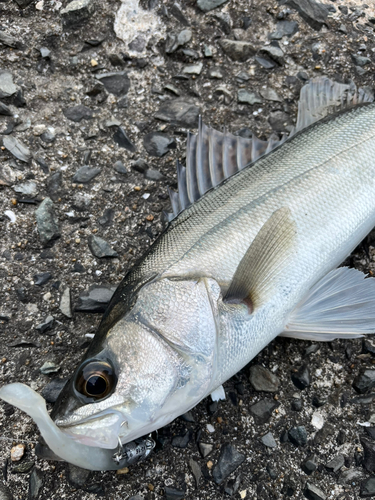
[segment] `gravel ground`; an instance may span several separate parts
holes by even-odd
[[[289,131],[295,121],[298,93],[305,80],[322,74],[372,89],[375,64],[375,14],[372,0],[347,2],[341,0],[317,4],[310,0],[282,2],[267,0],[180,0],[154,0],[123,3],[121,14],[114,18],[121,5],[118,1],[78,0],[74,9],[57,0],[0,0],[0,210],[0,384],[21,381],[55,400],[54,390],[73,372],[99,322],[106,301],[127,270],[163,230],[162,212],[170,210],[167,188],[176,188],[175,159],[183,161],[187,129],[196,129],[199,112],[207,124],[247,136],[250,129],[262,138]],[[375,496],[375,416],[372,412],[375,348],[370,339],[319,344],[278,338],[224,386],[228,399],[217,404],[207,400],[160,432],[157,449],[148,461],[121,472],[89,473],[63,463],[37,459],[34,451],[39,432],[26,415],[0,402],[0,499],[96,499],[210,499],[227,498],[280,499],[284,498],[347,499]],[[366,272],[375,272],[374,234],[366,239],[346,263]],[[120,22],[135,8],[138,14],[125,27]],[[11,448],[17,444],[21,460],[11,461]]]

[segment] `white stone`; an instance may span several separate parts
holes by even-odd
[[[312,417],[311,422],[312,425],[318,430],[322,429],[324,425],[324,421],[325,422],[323,417],[319,412],[315,412]]]

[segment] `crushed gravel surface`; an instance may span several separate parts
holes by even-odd
[[[261,138],[287,133],[295,123],[299,89],[310,78],[323,75],[373,90],[375,63],[375,13],[373,1],[253,0],[127,0],[123,2],[104,0],[0,0],[0,384],[23,382],[45,395],[50,406],[86,349],[116,284],[163,230],[162,211],[170,211],[168,187],[176,188],[175,160],[185,161],[186,130],[196,130],[199,113],[207,124],[249,137],[250,129]],[[0,499],[124,499],[128,500],[248,498],[257,500],[302,499],[350,499],[375,497],[375,389],[375,344],[371,339],[317,344],[278,338],[225,385],[227,400],[214,403],[208,399],[159,432],[157,448],[147,461],[118,472],[88,472],[66,464],[38,459],[34,452],[39,433],[30,418],[0,401]],[[345,263],[375,274],[375,235],[373,231]]]

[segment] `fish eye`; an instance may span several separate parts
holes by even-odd
[[[109,362],[97,360],[91,360],[84,363],[79,371],[75,380],[74,387],[78,393],[89,398],[98,400],[107,397],[113,390],[116,384],[116,379],[112,365]]]

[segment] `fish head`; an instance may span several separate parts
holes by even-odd
[[[52,415],[56,425],[71,435],[75,440],[90,446],[114,448],[119,441],[126,443],[145,435],[165,425],[195,405],[206,395],[212,378],[213,352],[215,341],[215,327],[206,284],[200,281],[184,281],[162,280],[146,287],[140,293],[132,310],[110,326],[101,345],[101,351],[90,349],[60,396]]]

